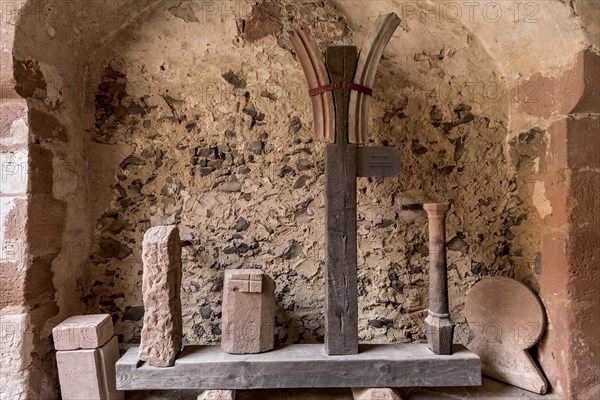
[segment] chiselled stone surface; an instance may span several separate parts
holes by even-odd
[[[150,228],[145,234],[143,244],[143,296],[145,312],[139,354],[140,360],[146,361],[151,365],[159,367],[172,366],[182,346],[182,322],[180,292],[181,280],[181,247],[178,227],[174,226],[161,226]]]
[[[68,318],[58,325],[52,330],[55,349],[60,350],[93,349],[103,345],[114,335],[114,329],[112,320],[109,314],[96,314],[92,315],[81,315]]]
[[[124,398],[124,392],[116,390],[115,373],[115,365],[119,358],[119,350],[117,337],[113,336],[107,343],[96,349],[85,349],[65,351],[58,351],[56,355],[62,400],[120,400]]]
[[[356,400],[402,400],[402,399],[396,390],[391,388],[352,388],[353,399]]]
[[[272,279],[259,270],[251,269],[225,271],[225,275],[222,312],[222,341],[221,346],[224,351],[234,354],[247,354],[264,352],[272,349],[274,345],[274,326],[275,316],[274,283]]]
[[[197,400],[236,400],[236,390],[206,390],[198,396]]]

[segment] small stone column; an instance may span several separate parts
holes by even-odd
[[[425,321],[426,332],[430,349],[437,355],[452,355],[452,347],[454,326],[449,314],[446,260],[446,244],[445,217],[449,207],[449,203],[432,203],[422,205],[427,214],[429,223],[429,275],[430,279],[429,290],[429,304],[428,315]]]
[[[158,367],[166,367],[174,365],[175,359],[182,346],[182,314],[180,296],[180,290],[182,274],[181,251],[181,244],[178,227],[174,226],[157,226],[149,229],[144,235],[142,256],[143,262],[143,300],[145,311],[139,354],[140,360],[147,361],[150,365]]]
[[[221,347],[224,352],[235,354],[248,354],[264,352],[274,348],[274,326],[275,318],[274,281],[260,270],[254,269],[242,269],[238,270],[225,270],[224,289],[222,307],[222,336]]]
[[[124,392],[116,391],[115,365],[119,357],[119,349],[117,337],[115,336],[112,321],[109,314],[99,314],[95,315],[75,316],[67,319],[53,329],[53,339],[57,350],[56,357],[62,400],[123,400]]]

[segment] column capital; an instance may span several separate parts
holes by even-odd
[[[423,204],[423,208],[427,213],[429,215],[445,215],[449,209],[450,205],[448,202],[444,202],[446,203],[427,203]]]

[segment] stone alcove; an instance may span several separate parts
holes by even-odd
[[[402,150],[403,170],[399,180],[359,181],[360,340],[385,342],[421,340],[426,288],[425,223],[417,214],[400,211],[401,203],[451,198],[456,204],[449,220],[452,310],[460,324],[463,297],[472,284],[489,273],[514,276],[544,294],[540,223],[555,226],[557,203],[547,190],[548,149],[557,150],[547,127],[572,110],[582,94],[584,66],[594,57],[577,55],[584,47],[585,38],[571,10],[557,2],[540,9],[536,19],[558,23],[565,38],[544,58],[530,52],[547,48],[543,40],[530,40],[520,49],[507,49],[494,38],[513,44],[532,36],[528,29],[547,35],[543,25],[520,25],[512,36],[503,32],[516,15],[497,20],[489,14],[457,17],[451,9],[411,2],[375,2],[366,10],[353,2],[288,4],[269,3],[253,17],[278,21],[284,29],[252,43],[239,35],[237,20],[250,17],[254,4],[239,2],[121,2],[117,5],[98,1],[87,7],[70,3],[66,11],[54,2],[27,2],[18,18],[14,44],[15,93],[10,94],[14,115],[8,151],[21,165],[28,158],[26,187],[11,186],[11,198],[3,197],[3,221],[14,224],[3,237],[21,245],[15,263],[15,297],[2,312],[25,333],[15,346],[23,353],[6,385],[16,391],[42,386],[48,389],[38,397],[51,398],[53,383],[50,328],[69,315],[87,312],[111,312],[124,345],[135,343],[140,327],[140,245],[142,232],[152,224],[180,222],[185,235],[197,237],[203,245],[185,251],[184,322],[189,342],[218,341],[219,277],[223,270],[253,263],[276,277],[280,305],[278,338],[281,342],[320,341],[322,273],[322,148],[311,141],[311,119],[302,74],[285,41],[289,20],[306,22],[321,45],[360,42],[378,13],[396,11],[403,20],[380,67],[371,110],[373,144],[393,144]],[[241,192],[222,192],[216,184],[232,175],[217,176],[217,169],[237,176]],[[553,366],[569,364],[569,355],[546,370],[558,389],[569,390],[570,384],[551,374]],[[203,176],[201,169],[215,151],[221,166]],[[535,77],[540,69],[548,78]],[[233,166],[224,165],[231,155]]]

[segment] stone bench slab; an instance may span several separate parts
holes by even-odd
[[[236,355],[223,352],[219,346],[186,346],[172,367],[154,367],[138,360],[138,347],[131,348],[116,364],[118,390],[183,389],[265,389],[288,388],[393,387],[476,386],[481,385],[481,366],[479,356],[461,346],[455,344],[452,355],[436,355],[424,344],[403,344],[361,345],[357,355],[327,356],[323,344],[300,344],[282,347],[266,353],[246,355]]]

